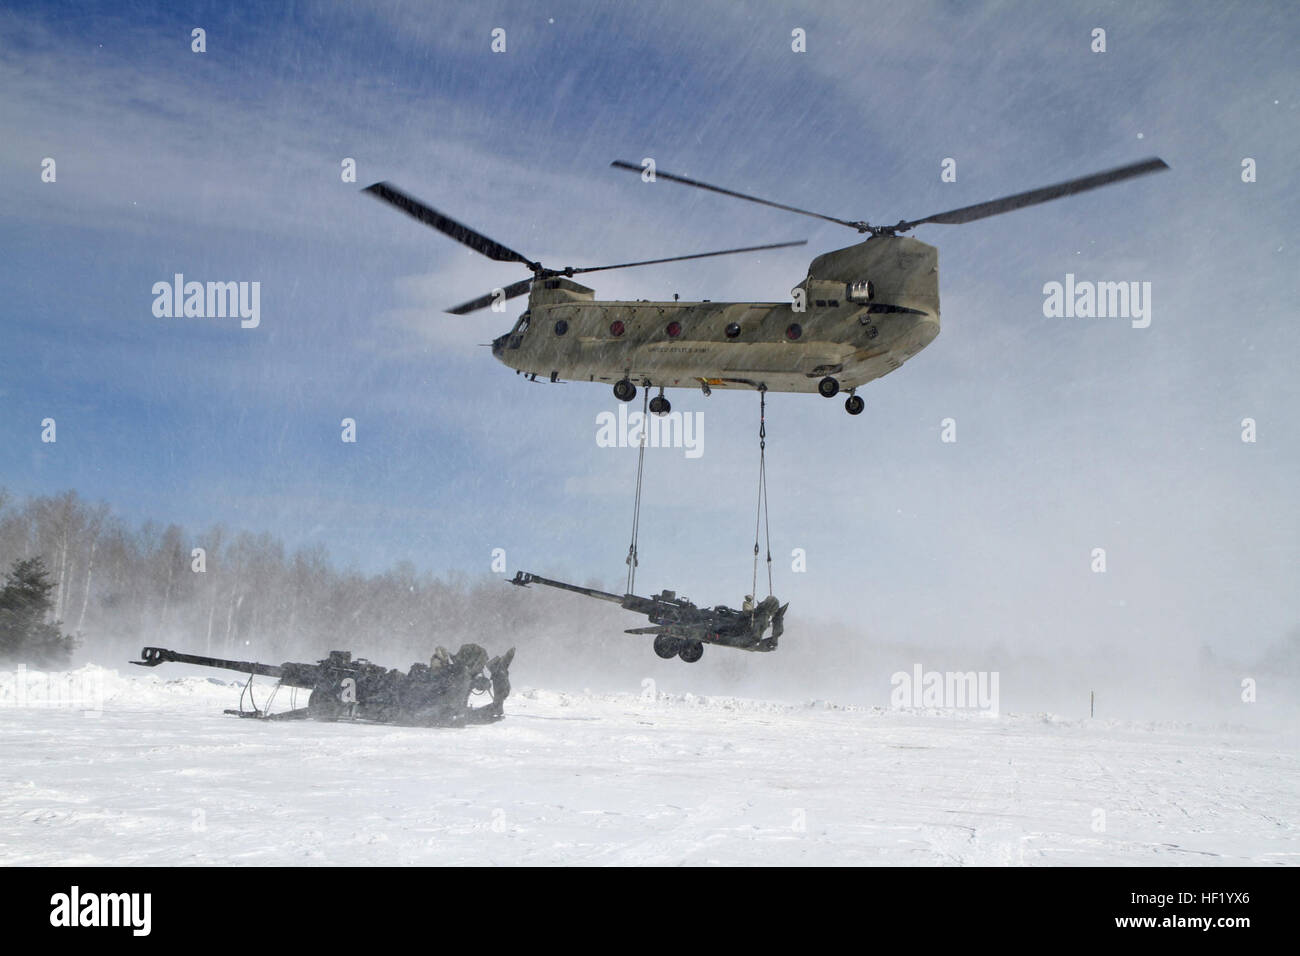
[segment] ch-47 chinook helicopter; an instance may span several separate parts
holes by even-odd
[[[888,226],[820,214],[660,171],[654,177],[843,225],[867,236],[866,240],[816,257],[794,291],[792,303],[596,301],[593,290],[572,280],[577,274],[792,246],[803,242],[782,243],[605,266],[548,268],[446,216],[385,182],[364,190],[491,259],[523,263],[534,275],[448,310],[454,314],[465,314],[528,293],[528,307],[509,332],[492,341],[493,356],[529,378],[612,383],[617,399],[632,401],[639,385],[660,390],[648,409],[661,416],[670,410],[665,388],[737,388],[787,392],[817,392],[828,399],[847,390],[846,411],[857,416],[865,405],[855,390],[899,367],[938,336],[940,324],[937,248],[901,234],[924,224],[963,224],[1169,168],[1162,159],[1151,159],[989,201]],[[615,160],[613,167],[643,173],[642,166]]]

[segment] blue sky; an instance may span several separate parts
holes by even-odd
[[[292,546],[323,543],[338,560],[372,572],[406,559],[437,574],[485,574],[495,546],[517,567],[618,586],[627,545],[635,452],[596,447],[596,415],[617,406],[605,387],[528,385],[480,349],[518,313],[450,318],[441,309],[524,275],[475,255],[360,194],[359,187],[384,178],[548,265],[592,264],[807,237],[808,248],[599,275],[592,283],[603,298],[784,299],[814,255],[856,241],[846,229],[608,170],[609,160],[655,157],[662,168],[847,218],[909,219],[1158,154],[1171,172],[976,224],[917,230],[940,249],[943,334],[906,367],[864,389],[867,411],[856,419],[816,396],[773,396],[769,419],[774,550],[807,549],[807,574],[777,561],[777,590],[801,614],[883,636],[1042,646],[1261,647],[1300,623],[1297,588],[1297,173],[1296,19],[1292,5],[1080,5],[694,3],[310,4],[272,11],[255,5],[9,5],[0,16],[0,279],[0,483],[22,494],[73,488],[128,518],[273,531]],[[640,581],[645,589],[672,587],[707,603],[738,600],[750,581],[757,400],[749,394],[676,395],[675,409],[705,412],[705,455],[694,461],[668,449],[650,453]],[[192,278],[262,282],[261,324],[153,317],[151,286],[179,271]],[[1065,277],[1153,283],[1153,324],[1043,318],[1042,285]],[[1106,546],[1111,570],[1092,575],[1088,555]],[[58,420],[58,444],[39,443],[42,418]],[[339,442],[341,418],[358,420],[357,444]],[[957,418],[958,443],[939,443],[943,418]],[[340,182],[342,158],[358,160],[358,184]],[[1245,416],[1259,421],[1258,443],[1239,441]],[[792,28],[807,29],[808,53],[790,52]],[[942,158],[958,160],[957,183],[939,181]],[[192,27],[207,29],[207,53],[190,52]],[[489,52],[492,28],[507,30],[507,53]],[[1240,182],[1245,156],[1258,161],[1259,182]],[[40,161],[57,160],[57,183],[40,182]],[[1088,50],[1096,26],[1107,29],[1107,53]]]

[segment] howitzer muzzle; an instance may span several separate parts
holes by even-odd
[[[141,652],[142,660],[129,662],[139,666],[154,667],[168,661],[174,660],[174,657],[170,651],[164,648],[156,647],[144,647]]]

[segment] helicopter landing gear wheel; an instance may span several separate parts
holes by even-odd
[[[628,379],[624,379],[617,382],[613,387],[613,391],[616,398],[623,402],[629,402],[635,398],[637,390],[635,385]]]
[[[832,398],[839,392],[840,388],[838,381],[834,377],[827,376],[818,383],[818,390],[819,394],[826,398]]]
[[[662,659],[670,659],[677,655],[681,645],[677,639],[664,635],[657,635],[654,640],[653,645],[656,655]]]
[[[651,413],[660,416],[668,414],[671,410],[671,404],[668,399],[664,396],[662,387],[659,394],[651,399],[648,406]]]
[[[687,663],[693,663],[700,660],[704,652],[704,648],[702,643],[694,641],[686,641],[681,644],[678,654],[681,660]]]
[[[846,400],[845,405],[846,411],[851,415],[858,415],[863,411],[865,404],[864,400],[860,397],[855,395],[850,395]]]

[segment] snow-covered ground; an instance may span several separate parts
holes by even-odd
[[[1300,861],[1300,753],[1293,734],[1238,727],[1066,720],[1045,715],[953,716],[721,698],[580,694],[517,689],[500,724],[457,730],[243,720],[220,713],[238,702],[239,685],[221,679],[125,674],[88,666],[70,675],[100,712],[40,704],[55,682],[29,672],[20,694],[13,674],[0,675],[0,864],[1021,864],[1294,864]]]

